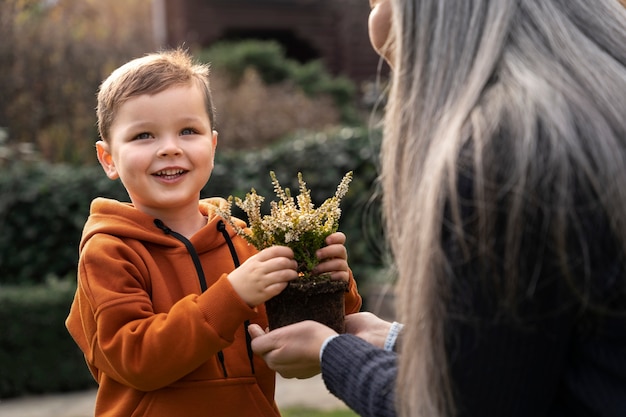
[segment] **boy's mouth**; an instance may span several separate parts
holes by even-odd
[[[177,177],[185,173],[186,171],[182,169],[167,169],[156,172],[152,175],[166,179],[172,179]]]

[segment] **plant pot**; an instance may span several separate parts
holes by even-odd
[[[312,280],[297,280],[289,282],[288,286],[282,292],[265,303],[270,330],[305,320],[313,320],[326,325],[339,333],[345,333],[344,319],[345,315],[345,301],[344,297],[348,287],[348,283],[344,281],[327,280],[318,281]]]

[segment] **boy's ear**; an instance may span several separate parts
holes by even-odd
[[[97,158],[108,178],[114,180],[120,177],[115,166],[112,156],[110,152],[110,145],[106,142],[101,140],[96,142]]]

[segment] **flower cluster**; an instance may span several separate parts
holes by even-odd
[[[289,189],[281,186],[273,170],[270,174],[275,193],[280,200],[270,202],[270,215],[261,215],[261,208],[264,198],[253,189],[246,196],[244,200],[237,197],[229,197],[227,206],[222,210],[217,209],[217,213],[225,219],[236,231],[240,235],[259,250],[275,245],[289,246],[294,252],[295,258],[298,262],[298,271],[302,277],[310,277],[312,271],[318,262],[315,252],[324,245],[324,241],[327,236],[337,231],[341,211],[339,207],[341,200],[348,191],[349,184],[352,179],[352,171],[346,174],[338,186],[335,195],[324,201],[317,209],[311,199],[311,194],[304,181],[301,173],[298,173],[299,189],[299,195],[294,199]],[[242,229],[231,218],[232,201],[245,212],[248,218],[249,230]]]

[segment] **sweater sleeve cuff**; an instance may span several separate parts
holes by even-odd
[[[337,334],[327,337],[320,348],[319,357],[319,358],[320,364],[321,364],[324,351],[329,342],[340,335]]]
[[[396,346],[400,333],[404,325],[395,321],[394,321],[391,326],[386,338],[384,345],[384,350],[389,351],[395,351]]]

